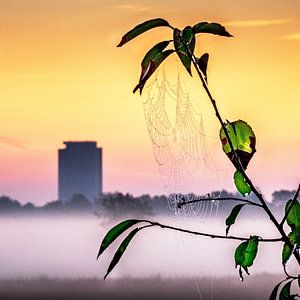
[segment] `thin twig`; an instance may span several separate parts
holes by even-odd
[[[247,203],[247,204],[256,206],[261,207],[262,207],[262,205],[258,203],[256,203],[250,200],[233,197],[222,197],[220,198],[203,198],[187,201],[183,201],[178,203],[178,208],[180,208],[185,205],[199,202],[216,201],[235,201]]]
[[[293,205],[293,202],[296,201],[299,195],[300,189],[300,183],[298,187],[298,188],[295,194],[289,207],[288,206],[288,210],[285,213],[284,217],[281,222],[280,225],[282,227],[284,223],[287,218],[287,216],[288,216],[291,209]]]
[[[146,221],[153,225],[154,226],[159,226],[159,227],[177,231],[191,234],[196,235],[208,237],[212,238],[225,239],[235,240],[246,241],[250,240],[250,238],[246,237],[233,236],[229,236],[213,234],[206,233],[195,231],[193,231],[181,228],[166,225],[156,222]],[[278,242],[282,241],[282,238],[277,238],[267,239],[259,237],[259,241],[262,242]]]
[[[156,225],[152,223],[154,222],[150,222],[146,220],[143,220],[143,222],[147,222],[151,224],[147,225],[145,225],[141,227],[139,227],[139,231],[140,230],[150,227],[156,226]]]
[[[287,271],[286,266],[286,264],[283,265],[284,272],[286,275],[288,279],[298,279],[298,277],[290,275]]]

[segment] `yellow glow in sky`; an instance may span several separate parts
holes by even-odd
[[[0,194],[7,194],[23,201],[34,201],[41,203],[57,198],[57,149],[62,146],[62,140],[96,140],[104,149],[104,191],[119,191],[137,193],[164,193],[152,152],[145,125],[141,98],[131,93],[139,77],[140,62],[146,52],[153,44],[171,36],[168,29],[154,30],[120,48],[115,48],[122,35],[138,23],[156,17],[166,18],[173,26],[180,27],[202,21],[214,21],[224,24],[235,37],[228,39],[214,36],[198,37],[197,51],[199,55],[206,51],[210,53],[209,71],[209,85],[224,118],[232,120],[241,118],[251,124],[257,136],[257,152],[249,166],[249,172],[256,184],[267,193],[279,188],[295,189],[299,182],[300,72],[300,2],[296,0],[232,1],[154,1],[40,0],[2,0],[0,4],[1,59],[0,64],[0,121]],[[219,127],[213,115],[207,99],[200,93],[210,116],[208,125],[217,137]],[[232,189],[231,166],[224,156],[223,166],[230,171],[221,188]],[[189,84],[191,95],[197,98],[200,86],[195,75]],[[184,71],[174,56],[168,63],[184,74]]]

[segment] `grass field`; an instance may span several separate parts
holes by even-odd
[[[276,283],[282,278],[277,275],[261,274],[259,275],[247,277],[243,283],[236,277],[231,277],[214,279],[202,277],[196,278],[168,279],[157,277],[141,279],[128,278],[122,279],[108,279],[105,282],[100,279],[69,279],[62,280],[42,278],[32,279],[4,280],[0,281],[0,300],[19,299],[40,299],[44,300],[51,299],[141,299],[197,299],[224,300],[228,299],[233,300],[252,300],[267,299]]]

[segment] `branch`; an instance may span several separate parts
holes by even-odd
[[[223,197],[219,198],[202,198],[189,201],[183,201],[177,204],[178,208],[180,208],[185,205],[193,203],[201,202],[214,201],[234,201],[243,202],[247,204],[256,206],[261,207],[262,207],[262,205],[254,202],[250,200],[233,197]]]
[[[139,227],[139,231],[140,230],[151,227],[155,226],[155,224],[153,224],[153,223],[146,220],[143,221],[146,222],[151,223],[149,225],[145,225],[141,227]]]
[[[289,213],[293,205],[291,204],[288,208],[288,209],[285,214],[283,219],[280,224],[281,228],[282,227],[285,221],[286,220]],[[300,190],[300,185],[299,183],[298,188],[292,200],[293,203],[298,198]]]
[[[181,228],[171,226],[162,224],[157,222],[145,221],[148,222],[153,226],[158,226],[164,229],[164,228],[176,231],[187,233],[195,235],[203,236],[213,238],[234,240],[247,241],[251,239],[246,237],[233,236],[229,236],[213,234],[206,233],[195,231],[193,231]],[[278,242],[282,241],[282,238],[277,238],[267,239],[259,237],[259,241],[262,242]]]
[[[292,252],[300,266],[300,256],[298,252],[293,250],[293,245],[286,234],[282,227],[272,213],[262,195],[259,193],[250,179],[247,175],[244,169],[241,164],[239,157],[236,153],[232,143],[225,125],[217,107],[216,102],[209,90],[208,86],[203,77],[200,69],[197,63],[197,59],[195,55],[191,52],[189,48],[180,34],[181,41],[185,48],[195,68],[205,90],[210,100],[215,112],[217,119],[218,119],[228,141],[230,148],[233,153],[234,157],[238,164],[238,167],[234,166],[237,170],[240,170],[246,181],[249,185],[252,191],[257,197],[261,203],[263,208],[268,216],[282,236],[283,240],[288,246]]]
[[[283,265],[284,272],[286,275],[288,280],[289,279],[298,279],[298,277],[290,275],[287,271],[286,266],[287,265]]]

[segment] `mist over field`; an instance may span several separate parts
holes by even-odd
[[[32,299],[42,294],[56,296],[67,293],[70,297],[93,294],[90,299],[101,294],[106,299],[112,298],[119,299],[131,298],[133,294],[140,295],[147,295],[151,298],[163,288],[162,294],[164,299],[176,295],[175,299],[185,298],[187,294],[190,298],[201,299],[200,294],[208,294],[214,289],[215,297],[202,299],[222,299],[220,292],[225,285],[229,294],[237,291],[245,293],[256,282],[258,292],[268,293],[282,277],[281,256],[281,243],[271,244],[261,243],[255,264],[250,269],[251,277],[245,275],[245,282],[241,284],[237,271],[234,267],[233,253],[239,241],[225,241],[186,234],[159,228],[150,228],[139,233],[130,244],[120,261],[104,283],[103,278],[110,261],[122,239],[118,239],[96,262],[96,257],[100,243],[106,232],[111,226],[124,219],[112,221],[92,215],[28,215],[0,216],[0,234],[1,238],[0,257],[1,264],[0,275],[0,298],[5,295],[4,299],[19,295],[27,295]],[[193,218],[153,216],[149,219],[184,228],[221,234],[225,232],[224,217]],[[264,218],[254,215],[241,217],[232,228],[231,233],[237,235],[259,234],[264,237],[276,237],[276,231],[271,227],[267,227]],[[260,299],[251,296],[240,298],[229,297],[228,299]],[[296,265],[292,264],[291,271],[295,271]],[[181,293],[175,292],[182,285]],[[263,286],[263,282],[268,282],[267,287]],[[220,288],[215,288],[214,284]]]
[[[71,216],[27,216],[5,217],[0,218],[0,234],[1,238],[0,257],[1,262],[0,279],[29,278],[43,276],[53,278],[103,277],[111,259],[122,239],[118,239],[96,262],[96,255],[101,241],[109,227],[122,220],[117,220],[112,223],[92,215],[84,216],[77,215]],[[138,233],[127,249],[119,264],[109,277],[116,278],[127,276],[141,277],[148,276],[176,277],[187,276],[236,276],[238,281],[238,273],[234,266],[233,252],[239,241],[225,241],[186,234],[159,228],[150,228]],[[254,267],[249,270],[255,274],[267,271],[274,273],[281,272],[281,261],[280,257],[281,243],[273,244],[261,244],[259,253]],[[187,218],[177,218],[152,217],[151,219],[184,228],[215,233],[224,233],[225,227],[221,220],[203,220],[195,218],[192,222]],[[260,235],[266,237],[276,237],[275,231],[265,226],[262,220],[249,219],[248,221],[237,221],[237,225],[232,227],[232,233],[248,236],[247,232]],[[234,227],[241,227],[237,231]]]

